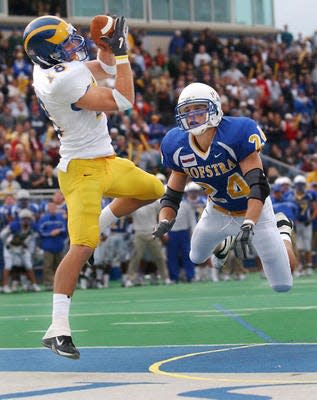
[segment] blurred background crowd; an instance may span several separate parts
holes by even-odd
[[[268,138],[263,153],[263,161],[272,189],[272,197],[281,195],[277,202],[294,202],[296,207],[288,206],[294,220],[312,228],[312,239],[310,249],[300,248],[299,274],[302,268],[309,272],[314,265],[316,219],[317,161],[317,34],[307,38],[301,36],[295,37],[286,29],[277,35],[257,36],[218,36],[207,28],[197,34],[187,30],[177,30],[170,36],[168,50],[158,48],[151,53],[145,49],[146,31],[133,29],[129,31],[130,61],[134,76],[136,99],[132,110],[108,115],[109,129],[117,155],[131,159],[139,166],[166,181],[169,172],[163,169],[160,160],[160,143],[167,130],[175,125],[174,110],[180,92],[189,83],[199,81],[214,87],[220,95],[224,114],[232,116],[247,116],[256,120]],[[52,126],[38,102],[32,88],[32,65],[25,55],[22,44],[22,31],[14,28],[0,32],[0,226],[1,230],[0,273],[4,293],[8,293],[19,287],[32,290],[51,289],[54,270],[67,247],[67,212],[56,176],[59,142]],[[153,283],[157,283],[158,275],[165,284],[182,280],[190,282],[199,279],[219,279],[211,267],[191,265],[187,256],[190,232],[206,199],[199,189],[189,187],[185,197],[193,212],[183,212],[192,217],[187,220],[180,215],[180,227],[176,225],[167,242],[159,244],[159,249],[149,248],[147,238],[153,226],[143,227],[144,216],[133,215],[105,236],[95,255],[95,266],[87,266],[83,271],[79,285],[83,288],[108,286],[109,277],[114,277],[113,267],[120,267],[124,287],[142,283],[147,275]],[[112,257],[106,256],[119,247],[109,241],[119,235],[126,247]],[[81,33],[86,39],[91,58],[96,58],[96,48],[84,28]],[[246,265],[239,265],[235,277],[244,279]],[[151,209],[144,209],[151,215],[157,215],[158,204],[154,204]],[[300,217],[304,206],[308,212],[304,220]],[[114,82],[109,79],[101,83],[112,87]],[[188,236],[178,234],[188,230]],[[281,185],[277,178],[285,179]]]

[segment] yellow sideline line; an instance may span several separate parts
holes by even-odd
[[[297,381],[290,377],[290,380],[269,379],[257,379],[255,376],[255,379],[229,378],[208,377],[196,376],[189,375],[185,373],[177,373],[164,371],[160,369],[161,366],[170,362],[177,361],[183,359],[197,356],[205,354],[209,354],[228,351],[254,347],[258,347],[270,345],[270,344],[262,343],[264,344],[259,344],[245,345],[241,346],[222,349],[210,350],[201,352],[191,353],[179,356],[174,357],[154,363],[149,367],[149,371],[155,374],[167,376],[174,378],[203,381],[215,381],[231,383],[231,382],[248,384],[252,384],[263,383],[270,384],[274,383],[279,384],[297,384],[317,384],[317,380],[301,381],[299,380]]]

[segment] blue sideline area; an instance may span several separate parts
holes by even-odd
[[[164,362],[160,369],[167,372],[200,373],[251,373],[294,372],[300,373],[317,372],[317,344],[265,344],[260,346],[239,348],[233,345],[225,346],[173,346],[169,347],[85,348],[80,349],[81,355],[80,360],[69,360],[56,355],[47,349],[0,349],[0,371],[30,371],[63,372],[139,373],[148,372],[149,366],[157,362],[167,360],[173,357],[187,356],[177,360]],[[207,354],[196,354],[207,352]]]

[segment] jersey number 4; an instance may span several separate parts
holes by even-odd
[[[248,196],[250,190],[249,187],[245,181],[239,173],[234,173],[227,178],[227,192],[228,196],[232,199],[236,199],[241,198]],[[218,190],[211,185],[203,182],[196,182],[205,189],[205,193],[216,201],[221,202],[226,204],[227,200],[223,198],[218,198],[217,195]]]

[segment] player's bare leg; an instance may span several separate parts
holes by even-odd
[[[71,331],[69,323],[69,313],[71,301],[71,297],[76,287],[79,275],[82,268],[85,263],[93,253],[92,247],[77,245],[71,245],[69,250],[61,262],[56,271],[54,281],[53,307],[52,322],[42,340],[42,344],[58,354],[69,358],[78,359],[81,355],[72,342]]]

